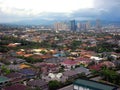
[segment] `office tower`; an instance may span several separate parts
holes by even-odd
[[[81,26],[81,31],[84,31],[85,33],[86,29],[86,23],[82,23]]]
[[[86,30],[89,30],[91,27],[90,21],[87,21],[86,24]]]
[[[76,31],[76,24],[75,20],[71,20],[70,23],[70,30],[72,31]]]
[[[96,30],[100,30],[101,29],[101,25],[100,20],[96,20]]]
[[[59,27],[59,26],[58,22],[55,22],[54,25],[54,30],[56,30],[57,31]]]
[[[77,30],[80,31],[81,29],[81,23],[79,21],[77,24]]]
[[[64,22],[62,22],[62,30],[66,31],[70,30],[69,29],[68,23]]]
[[[55,23],[54,24],[54,30],[58,30],[56,31],[60,30],[58,31],[65,30],[69,30],[69,28],[67,24],[68,23],[62,22],[57,22]]]

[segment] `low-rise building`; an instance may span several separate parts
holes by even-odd
[[[22,84],[17,84],[3,88],[1,89],[4,90],[29,90],[30,88]]]
[[[19,73],[23,74],[25,78],[29,79],[30,78],[34,78],[36,76],[36,72],[34,70],[30,69],[26,69],[28,68],[19,70]]]
[[[117,90],[117,87],[116,86],[112,86],[107,84],[100,83],[95,81],[80,79],[76,80],[73,84],[73,90]]]
[[[0,76],[0,87],[1,87],[7,84],[10,80],[10,79],[4,76]]]
[[[85,73],[83,74],[88,75],[92,72],[88,71],[90,70],[84,67],[79,67],[75,69],[75,73],[76,71],[78,74]]]
[[[24,80],[23,75],[19,73],[15,72],[13,72],[11,73],[6,75],[7,78],[9,78],[11,83],[16,83]]]
[[[48,90],[48,83],[43,80],[37,79],[39,80],[33,80],[28,82],[27,85],[32,87],[33,88],[37,87],[38,88],[41,90]]]

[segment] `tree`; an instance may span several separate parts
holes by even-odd
[[[5,74],[9,74],[10,72],[10,70],[6,67],[3,65],[1,68],[1,72]]]
[[[40,53],[45,54],[47,54],[46,51],[42,50],[41,52],[40,50]]]
[[[118,78],[120,78],[119,74],[112,70],[110,70],[106,68],[107,69],[103,69],[100,73],[101,76],[103,76],[103,79],[115,84],[119,84],[120,83],[120,79]]]
[[[75,68],[77,68],[81,66],[82,65],[75,65]]]
[[[61,82],[60,82],[56,80],[53,80],[48,83],[49,87],[49,90],[56,90],[61,86]]]
[[[88,67],[91,66],[95,65],[97,63],[95,61],[91,61],[88,66]]]
[[[7,52],[11,49],[5,46],[1,46],[0,44],[0,52],[4,52],[2,53]]]
[[[76,49],[80,46],[82,42],[81,41],[77,41],[76,40],[72,41],[72,42],[70,46],[71,49]]]
[[[61,65],[59,71],[60,72],[64,72],[65,66]]]

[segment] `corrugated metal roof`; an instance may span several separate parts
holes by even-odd
[[[75,81],[74,84],[75,85],[76,85],[88,88],[94,90],[118,90],[114,88],[118,88],[117,87],[105,84],[100,83],[98,82],[87,80],[81,79],[79,79]]]
[[[2,83],[8,81],[10,80],[6,77],[2,76],[0,76],[0,83]]]

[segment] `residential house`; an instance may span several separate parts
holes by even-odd
[[[78,73],[78,74],[85,73],[83,74],[88,75],[92,72],[88,71],[90,70],[84,67],[79,67],[74,70],[74,71]]]
[[[39,80],[35,80],[29,81],[28,80],[27,85],[33,88],[37,87],[38,88],[42,90],[49,90],[48,87],[48,83],[43,80],[37,79]]]
[[[11,64],[17,64],[24,63],[26,61],[23,59],[11,57],[8,57],[6,61]]]
[[[36,74],[36,72],[34,70],[26,68],[22,69],[20,69],[19,72],[20,73],[24,75],[24,78],[31,79],[29,78],[34,78]]]
[[[100,65],[108,67],[109,68],[114,68],[115,66],[115,64],[110,61],[105,61],[100,63],[102,64]]]
[[[16,71],[20,70],[20,65],[19,64],[17,65],[8,65],[8,69]]]
[[[73,84],[69,85],[59,89],[57,90],[73,90]]]
[[[0,87],[1,87],[7,84],[10,80],[10,79],[4,76],[0,76]]]
[[[32,66],[25,64],[21,64],[19,65],[20,69],[29,68]]]
[[[60,64],[62,65],[69,69],[74,68],[75,68],[75,66],[79,63],[77,61],[69,59],[65,60]]]
[[[45,59],[44,61],[47,63],[58,64],[62,62],[67,58],[64,57],[52,57],[54,58]]]
[[[24,80],[23,75],[21,73],[13,72],[11,73],[6,75],[6,77],[10,79],[11,83],[16,83]]]
[[[120,67],[120,60],[114,60],[113,63],[114,63],[116,67]]]
[[[47,82],[51,81],[52,80],[56,80],[64,83],[68,78],[68,77],[63,75],[63,73],[49,73],[47,76],[43,75],[42,74],[42,79],[46,81]]]
[[[91,70],[95,70],[97,71],[101,70],[102,66],[102,64],[97,64],[95,65],[89,66],[90,71]]]
[[[29,87],[22,84],[16,84],[6,87],[2,88],[2,90],[29,90],[30,88]]]
[[[87,58],[83,58],[79,57],[80,58],[74,59],[79,63],[77,64],[81,64],[85,66],[86,68],[88,65],[91,61],[91,60]]]
[[[73,70],[71,70],[63,72],[63,75],[67,77],[69,77],[67,78],[71,80],[72,79],[76,79],[74,78],[78,77],[78,73],[77,72]]]
[[[50,63],[45,63],[41,62],[43,63],[38,63],[34,64],[34,66],[39,68],[41,70],[42,74],[48,74],[50,72],[58,72],[59,70],[59,65],[54,64]]]
[[[101,61],[102,60],[104,59],[99,57],[93,56],[91,56],[90,59],[95,61],[97,63]]]

